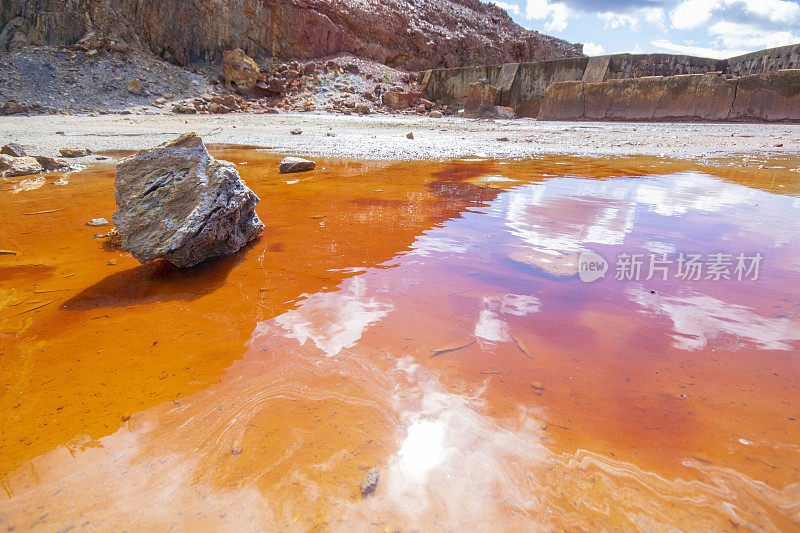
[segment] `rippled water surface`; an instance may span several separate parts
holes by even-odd
[[[84,222],[113,214],[113,166],[0,184],[0,527],[9,529],[188,530],[429,530],[462,528],[486,530],[792,530],[800,527],[800,190],[796,160],[733,159],[704,164],[648,159],[593,160],[558,157],[521,161],[463,160],[440,163],[320,161],[316,172],[286,176],[277,174],[278,157],[247,149],[218,146],[214,155],[237,163],[242,176],[262,199],[258,211],[268,230],[241,252],[183,271],[159,261],[145,266],[106,244]],[[676,278],[677,263],[649,277],[650,254],[673,260],[681,254],[763,255],[758,274],[717,280]],[[590,250],[610,262],[605,278],[586,284],[576,274],[577,257]],[[619,254],[643,254],[642,274],[617,281],[615,266]],[[359,483],[373,466],[381,470],[376,494],[362,499]]]

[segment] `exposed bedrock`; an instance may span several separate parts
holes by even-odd
[[[6,50],[27,44],[72,45],[89,32],[149,49],[162,57],[184,64],[203,60],[220,60],[224,51],[240,48],[256,59],[267,56],[289,59],[307,59],[345,52],[409,70],[477,64],[543,60],[582,56],[582,46],[527,30],[513,22],[504,10],[478,0],[387,0],[379,2],[354,2],[346,0],[101,0],[7,0],[0,3],[0,48]]]

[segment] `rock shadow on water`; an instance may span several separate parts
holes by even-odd
[[[162,259],[111,275],[82,291],[64,303],[62,308],[66,310],[87,310],[112,307],[126,307],[160,301],[194,301],[223,287],[231,271],[246,259],[248,251],[255,246],[259,239],[250,242],[234,254],[212,258],[190,268],[179,268]]]

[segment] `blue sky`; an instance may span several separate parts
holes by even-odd
[[[585,54],[592,55],[628,52],[639,53],[662,52],[725,58],[765,48],[800,43],[800,1],[781,0],[498,0],[493,0],[495,4],[505,8],[516,22],[527,28],[585,45]]]

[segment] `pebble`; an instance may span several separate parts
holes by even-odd
[[[97,227],[99,227],[109,225],[109,222],[104,218],[98,218],[90,220],[87,224],[88,226]]]
[[[380,479],[380,472],[378,468],[374,467],[369,470],[365,475],[360,485],[360,489],[363,497],[367,497],[374,494]]]
[[[59,150],[61,156],[67,158],[75,158],[89,156],[92,152],[88,148],[72,147],[66,147]]]

